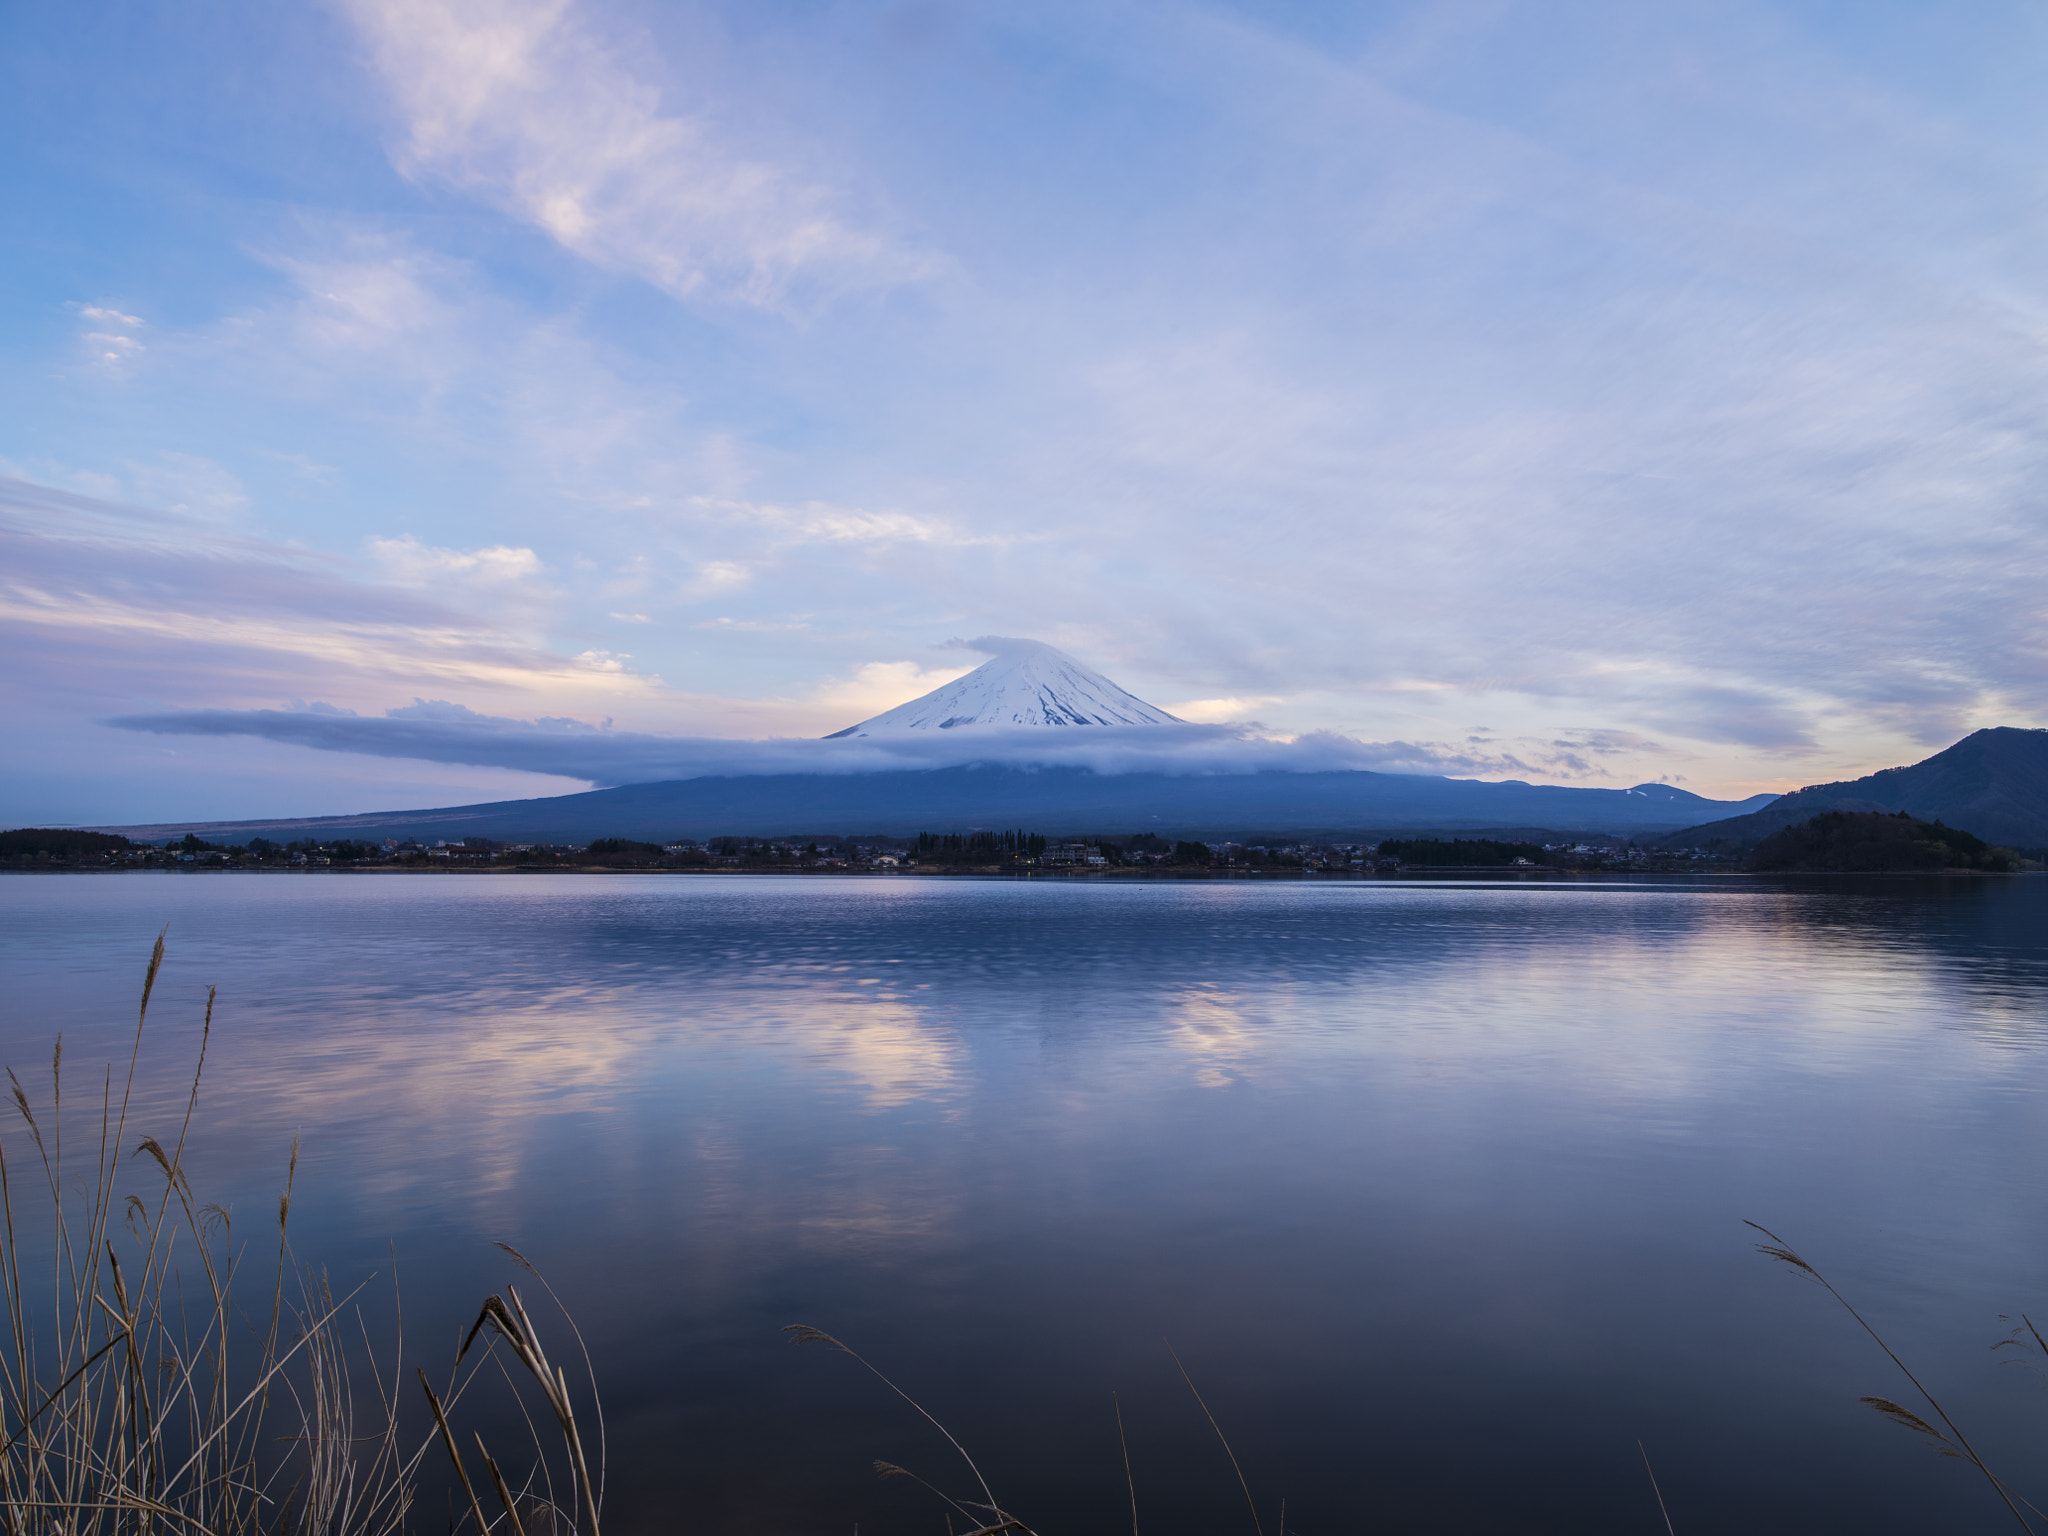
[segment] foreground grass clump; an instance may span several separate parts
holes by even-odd
[[[598,1535],[603,1475],[601,1438],[594,1479],[564,1372],[550,1363],[517,1289],[487,1299],[438,1389],[418,1370],[422,1400],[405,1383],[402,1332],[381,1350],[355,1303],[368,1281],[337,1297],[323,1276],[298,1266],[289,1238],[296,1141],[261,1264],[237,1240],[228,1211],[197,1199],[185,1169],[215,1002],[210,991],[192,1083],[175,1138],[128,1137],[143,1037],[165,947],[159,936],[145,976],[133,1050],[119,1083],[110,1067],[81,1110],[66,1108],[61,1036],[53,1055],[48,1102],[39,1108],[10,1067],[12,1098],[35,1156],[25,1160],[0,1141],[0,1518],[5,1532],[148,1533],[152,1536],[384,1536],[410,1528],[424,1471],[451,1457],[460,1503],[429,1521],[436,1530]],[[545,1410],[510,1479],[473,1434],[489,1491],[481,1498],[449,1418],[485,1371],[513,1392],[539,1390]],[[92,1127],[84,1151],[66,1158],[65,1126],[82,1116]],[[141,1171],[146,1192],[121,1193],[122,1181]]]

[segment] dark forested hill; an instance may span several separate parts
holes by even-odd
[[[131,845],[126,837],[72,828],[18,828],[0,832],[0,860],[67,858],[115,853],[128,849]]]
[[[1966,831],[1896,813],[1829,811],[1771,834],[1758,844],[1750,864],[1757,871],[1814,871],[1869,872],[1959,869],[2010,872],[2014,864],[2009,856]]]
[[[1964,827],[1994,843],[2026,848],[2048,846],[2048,730],[1999,727],[1980,730],[1918,764],[1883,770],[1856,780],[1812,785],[1782,797],[1758,812],[1685,829],[1661,840],[1666,846],[1749,847],[1782,828],[1807,820],[1823,811],[1906,813],[1914,817]]]

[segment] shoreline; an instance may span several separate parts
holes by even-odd
[[[1369,883],[1465,879],[1495,882],[1535,883],[1632,880],[1646,876],[1768,880],[1795,878],[2019,878],[2044,872],[1960,869],[1867,871],[1768,871],[1659,867],[1632,870],[1503,868],[1486,866],[1442,866],[1356,872],[1289,869],[1172,869],[1010,870],[976,867],[946,869],[628,868],[600,865],[511,867],[429,867],[373,866],[364,868],[222,867],[125,869],[121,868],[59,867],[0,869],[0,877],[163,875],[185,877],[213,876],[342,877],[389,875],[418,878],[598,875],[633,877],[734,878],[783,877],[862,880],[961,879],[1016,881],[1177,883],[1191,881]]]

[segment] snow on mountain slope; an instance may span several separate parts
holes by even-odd
[[[1048,645],[1031,640],[990,637],[974,642],[974,649],[994,652],[994,660],[928,694],[833,734],[826,739],[854,738],[904,730],[941,730],[973,725],[1042,726],[1185,724],[1177,718],[1132,695],[1101,674]]]

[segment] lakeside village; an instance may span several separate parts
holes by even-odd
[[[1626,838],[1524,843],[1461,837],[1388,838],[1372,842],[1173,842],[1152,833],[1064,840],[1023,832],[922,833],[911,839],[758,838],[732,837],[654,843],[607,837],[583,846],[500,842],[482,838],[431,842],[302,839],[283,843],[256,836],[240,844],[211,843],[193,834],[159,844],[70,829],[21,829],[0,833],[0,868],[19,870],[311,871],[376,869],[427,872],[659,871],[744,873],[1007,874],[1064,876],[1166,875],[1175,877],[1348,875],[1361,876],[1438,871],[1666,871],[1734,868],[1731,857],[1702,850],[1649,850]]]

